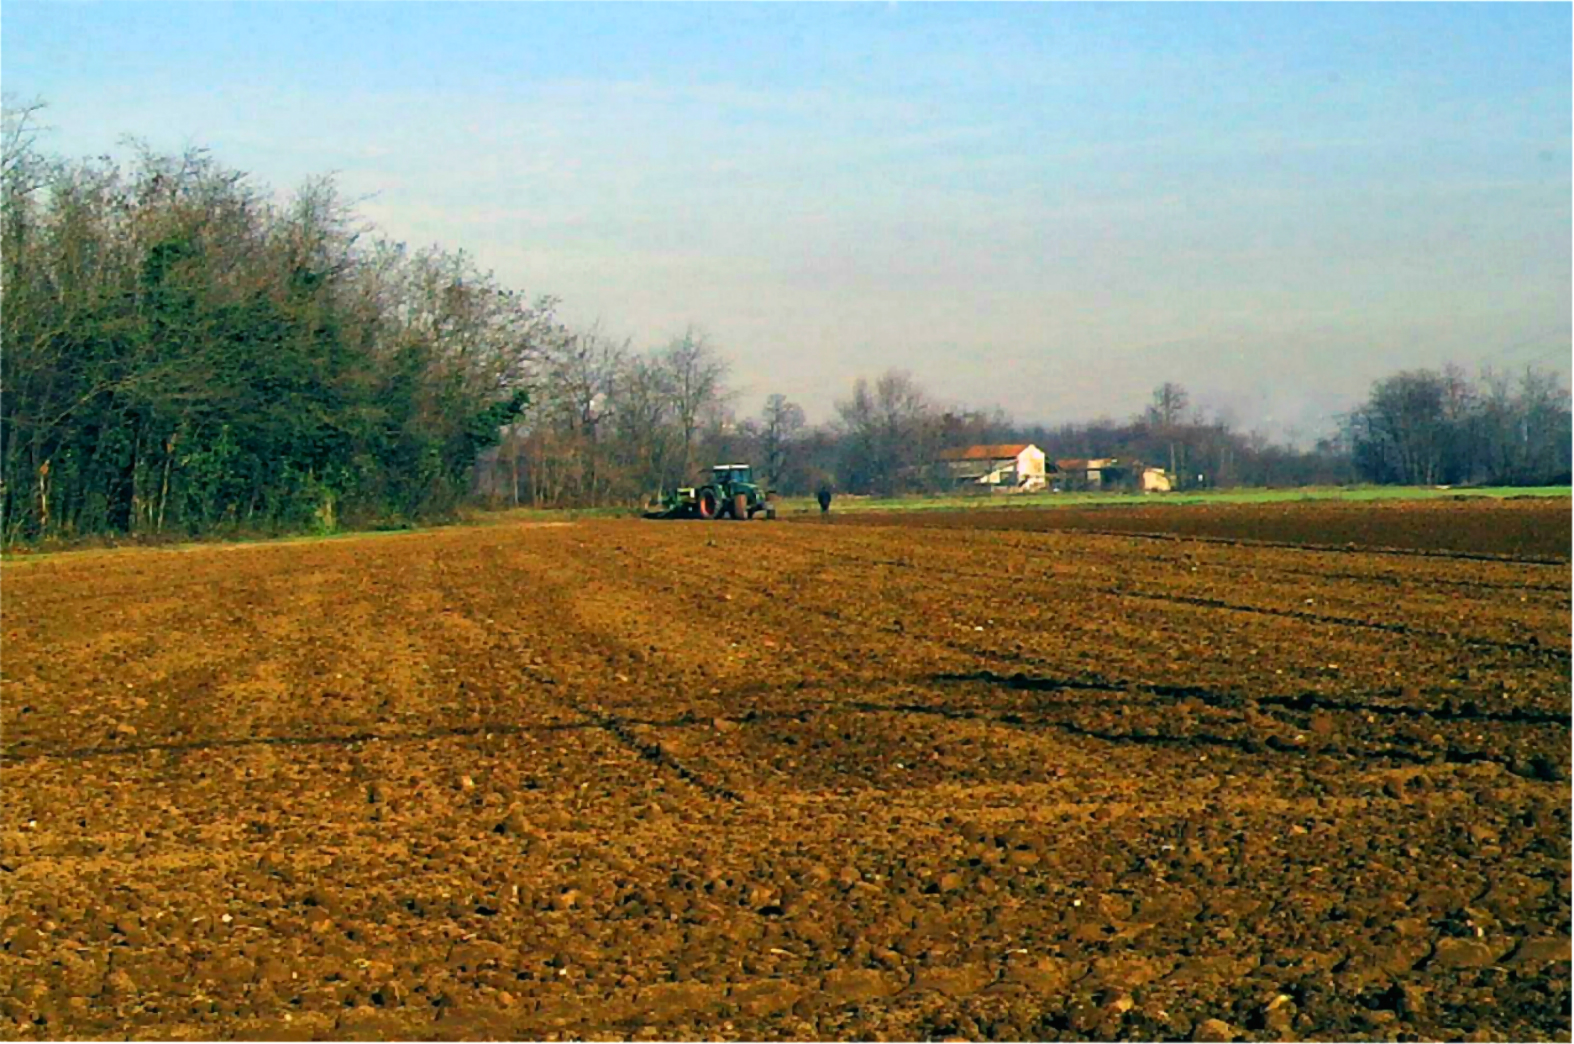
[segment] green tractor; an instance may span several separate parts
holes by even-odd
[[[751,467],[746,464],[725,464],[712,467],[709,481],[697,486],[681,488],[664,496],[658,504],[650,506],[643,515],[647,518],[694,518],[710,520],[726,517],[747,521],[763,510],[768,520],[775,517],[775,495],[767,492],[754,482]]]

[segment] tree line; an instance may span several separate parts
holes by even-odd
[[[282,203],[200,149],[168,156],[140,147],[133,161],[47,157],[36,145],[36,105],[6,111],[0,208],[0,382],[0,505],[4,541],[102,533],[193,533],[231,528],[265,531],[396,522],[448,511],[466,495],[472,462],[525,407],[532,359],[561,332],[550,298],[528,299],[499,285],[462,253],[416,250],[369,235],[329,179],[311,181]]]
[[[1343,436],[1356,471],[1370,482],[1435,485],[1482,484],[1516,486],[1569,483],[1571,468],[1571,419],[1569,393],[1554,373],[1529,366],[1516,375],[1488,368],[1473,382],[1457,367],[1403,371],[1377,382],[1366,402],[1343,418]]]
[[[872,378],[858,378],[827,424],[809,426],[802,408],[778,393],[769,396],[758,416],[738,416],[725,380],[728,366],[703,337],[692,331],[661,348],[642,354],[593,334],[570,336],[548,351],[542,379],[532,387],[532,401],[479,470],[477,492],[495,502],[565,506],[633,503],[673,486],[693,482],[710,463],[752,462],[761,481],[787,495],[810,494],[820,488],[875,496],[953,491],[956,483],[940,451],[968,445],[1034,443],[1052,459],[1118,458],[1167,468],[1178,488],[1349,483],[1358,477],[1349,454],[1335,437],[1306,450],[1275,444],[1259,433],[1239,433],[1225,420],[1191,407],[1187,390],[1171,381],[1158,386],[1151,405],[1133,418],[1051,426],[1019,424],[1000,411],[977,410],[942,402],[905,371],[890,369]]]
[[[757,415],[740,415],[725,353],[697,326],[648,349],[558,320],[556,299],[507,289],[460,251],[406,248],[366,225],[328,179],[313,180],[282,200],[200,149],[169,156],[138,146],[131,160],[52,158],[37,146],[38,105],[6,108],[0,193],[0,536],[5,542],[98,534],[184,534],[394,525],[446,515],[466,500],[550,506],[631,505],[694,479],[713,462],[750,461],[768,486],[791,495],[823,488],[877,495],[950,488],[939,451],[977,443],[1037,443],[1051,459],[1113,457],[1167,468],[1180,488],[1353,482],[1532,484],[1569,480],[1569,393],[1553,375],[1408,371],[1382,380],[1330,437],[1305,450],[1278,444],[1194,407],[1183,386],[1163,382],[1138,416],[1048,427],[940,401],[900,369],[857,380],[828,423],[810,426],[800,405],[773,393]]]
[[[1570,481],[1570,395],[1556,374],[1529,366],[1513,378],[1489,368],[1473,383],[1457,368],[1405,371],[1376,381],[1366,401],[1338,419],[1335,431],[1305,447],[1283,444],[1194,406],[1186,388],[1174,382],[1160,383],[1146,408],[1132,417],[1051,426],[1018,424],[1003,413],[946,405],[900,369],[857,380],[829,423],[810,427],[801,408],[780,394],[770,395],[758,417],[735,415],[725,359],[693,331],[663,348],[642,355],[593,335],[568,338],[534,390],[535,397],[488,464],[480,492],[516,503],[571,505],[626,503],[695,479],[712,462],[750,461],[770,487],[793,496],[824,488],[874,495],[953,490],[955,480],[939,459],[941,450],[978,444],[1036,444],[1052,460],[1108,458],[1163,467],[1177,489],[1354,484],[1546,486]]]

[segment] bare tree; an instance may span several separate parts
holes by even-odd
[[[657,493],[683,476],[677,473],[682,461],[677,461],[681,447],[673,414],[673,397],[668,370],[657,360],[636,356],[628,359],[619,376],[612,418],[618,458],[628,480],[640,494]]]
[[[1567,482],[1571,467],[1571,439],[1574,435],[1572,428],[1569,390],[1554,372],[1527,367],[1520,381],[1520,408],[1523,415],[1522,427],[1526,448],[1527,464],[1524,480],[1528,482]]]
[[[1354,465],[1367,480],[1388,483],[1433,484],[1478,481],[1517,485],[1564,481],[1569,471],[1570,411],[1568,392],[1558,375],[1531,367],[1515,383],[1505,374],[1487,368],[1473,383],[1454,365],[1440,370],[1403,371],[1375,383],[1368,400],[1344,419],[1345,432]]]
[[[1168,443],[1169,471],[1172,480],[1180,487],[1186,485],[1185,478],[1180,469],[1186,465],[1184,447],[1179,445],[1181,429],[1189,403],[1189,397],[1182,385],[1167,381],[1154,390],[1152,402],[1146,412],[1147,422],[1156,435]]]
[[[36,148],[39,134],[46,129],[39,121],[40,114],[47,108],[47,103],[39,99],[22,101],[7,91],[0,103],[0,175],[8,180],[27,175],[30,184],[37,185],[36,169],[44,161]]]
[[[559,462],[566,477],[568,496],[585,503],[599,503],[610,491],[612,478],[608,473],[608,442],[602,429],[616,400],[617,382],[627,362],[627,344],[611,340],[595,325],[588,330],[560,337],[545,351],[538,387],[539,410],[534,411],[538,423],[552,428],[555,450],[565,459]]]
[[[807,423],[803,409],[778,392],[768,397],[762,415],[761,444],[766,481],[773,487],[781,486],[788,470],[791,443]]]
[[[856,381],[851,399],[835,404],[844,432],[844,472],[850,489],[888,494],[904,484],[915,484],[911,469],[931,455],[934,441],[933,406],[927,394],[907,371],[888,370],[871,386],[863,377]]]
[[[1404,371],[1377,382],[1367,403],[1352,414],[1353,442],[1358,466],[1374,481],[1432,485],[1446,480],[1451,436],[1447,429],[1449,418],[1450,379],[1445,375],[1431,370]]]
[[[709,343],[704,334],[691,326],[682,337],[672,341],[662,353],[661,362],[666,372],[675,415],[681,436],[682,460],[685,478],[693,475],[695,467],[695,436],[704,412],[721,397],[723,380],[727,371],[727,364]]]
[[[1507,375],[1487,367],[1481,375],[1481,391],[1476,400],[1476,437],[1487,482],[1522,485],[1556,479],[1569,471],[1569,392],[1555,373],[1528,366],[1516,382]]]

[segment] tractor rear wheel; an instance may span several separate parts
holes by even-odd
[[[742,493],[735,493],[732,499],[732,514],[735,519],[744,521],[748,521],[750,517],[748,509],[748,499],[746,494]]]
[[[720,509],[719,500],[714,490],[704,489],[699,493],[696,503],[698,517],[704,520],[712,520],[718,517]]]

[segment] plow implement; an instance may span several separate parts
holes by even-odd
[[[655,520],[674,519],[692,517],[692,515],[685,505],[662,502],[648,503],[642,513],[642,518]]]

